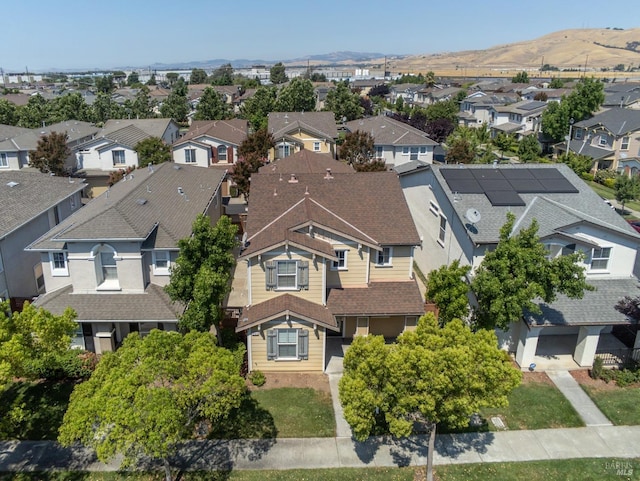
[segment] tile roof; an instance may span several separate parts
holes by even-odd
[[[47,310],[56,315],[61,315],[67,307],[71,307],[77,312],[77,321],[177,321],[178,317],[185,307],[180,304],[172,302],[162,287],[150,283],[142,294],[107,293],[79,294],[74,294],[70,286],[39,296],[34,304]]]
[[[67,177],[57,177],[37,172],[11,171],[0,172],[0,204],[2,208],[2,215],[0,215],[0,238],[2,238],[77,192],[81,191],[86,185],[82,179],[72,179],[71,183]],[[12,187],[6,184],[11,182],[18,183]]]
[[[285,135],[302,130],[318,134],[325,137],[329,140],[338,138],[338,133],[334,113],[328,112],[272,112],[268,114],[268,131],[277,139]]]
[[[595,280],[587,279],[588,283],[595,287],[596,291],[585,291],[583,299],[572,299],[560,294],[554,302],[549,304],[543,303],[539,304],[542,310],[542,314],[528,314],[524,317],[530,325],[545,326],[566,326],[629,324],[636,324],[636,322],[614,308],[617,302],[625,296],[637,297],[640,284],[636,278],[625,278],[623,279],[606,279]]]
[[[611,108],[595,115],[588,119],[576,123],[573,127],[582,127],[588,129],[593,129],[601,126],[611,133],[616,136],[620,136],[640,130],[640,110],[623,108]]]
[[[358,130],[369,133],[373,136],[375,145],[414,146],[434,146],[439,144],[429,138],[426,133],[409,125],[386,116],[375,116],[356,120],[348,122],[344,125],[352,132]]]
[[[351,173],[355,171],[349,164],[333,159],[330,154],[326,154],[313,152],[307,149],[303,149],[287,157],[279,159],[263,166],[259,168],[259,173],[283,174],[300,173],[326,173],[328,168],[333,173]]]
[[[290,315],[304,319],[335,331],[339,330],[337,323],[331,312],[327,307],[311,302],[300,297],[289,294],[283,294],[269,300],[243,308],[241,319],[238,320],[237,332],[243,331],[249,328],[279,317]]]
[[[327,306],[334,315],[361,316],[378,315],[421,315],[425,312],[424,301],[416,281],[387,282],[371,282],[367,287],[335,289],[330,289],[327,298]]]
[[[178,240],[190,235],[192,223],[196,215],[205,211],[224,177],[226,171],[169,163],[165,163],[154,167],[153,173],[148,169],[140,169],[133,172],[133,178],[118,182],[106,192],[92,200],[84,207],[29,246],[29,250],[63,249],[66,241],[88,239],[97,241],[134,239],[142,241],[153,233],[155,246],[165,248],[176,247]],[[179,187],[185,194],[179,194]]]
[[[240,119],[232,119],[230,120],[202,121],[193,121],[187,133],[173,144],[175,146],[194,140],[196,141],[203,137],[211,137],[238,146],[248,137],[248,121]]]

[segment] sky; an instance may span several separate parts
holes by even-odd
[[[538,0],[534,2],[511,0],[416,0],[324,0],[320,2],[304,0],[112,0],[104,2],[93,0],[13,0],[3,6],[2,37],[0,44],[0,67],[6,72],[44,72],[54,70],[84,70],[146,67],[155,63],[171,63],[225,59],[248,59],[272,62],[340,51],[371,52],[392,55],[426,54],[488,48],[493,46],[534,39],[559,30],[582,28],[639,28],[638,0]]]

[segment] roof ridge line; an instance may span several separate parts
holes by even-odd
[[[528,214],[531,209],[536,202],[539,197],[539,196],[536,195],[532,200],[531,202],[526,208],[520,217],[516,219],[516,222],[515,222],[509,235],[511,237],[516,231],[519,227],[521,223]]]
[[[542,196],[542,199],[568,212],[573,214],[582,219],[596,224],[606,226],[606,227],[621,233],[629,234],[630,233],[625,231],[619,227],[609,223],[605,220],[600,219],[578,210],[574,208],[570,207],[548,198]]]
[[[275,218],[270,222],[264,226],[253,235],[247,239],[248,241],[254,238],[261,233],[281,219],[306,200],[304,196],[302,199],[294,204]]]
[[[352,224],[341,217],[322,205],[318,202],[313,199],[308,199],[313,203],[344,223],[372,241],[377,244],[380,244],[376,240]]]

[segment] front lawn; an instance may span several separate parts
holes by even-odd
[[[616,198],[614,189],[608,187],[593,181],[588,183],[594,191],[599,195],[605,199],[611,200]],[[625,208],[631,209],[636,211],[640,211],[640,203],[636,201],[630,201],[625,204]]]
[[[640,425],[640,387],[616,387],[611,385],[607,385],[603,388],[581,384],[581,386],[607,418],[615,425]]]

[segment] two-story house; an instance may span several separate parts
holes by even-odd
[[[491,121],[490,116],[491,108],[495,106],[502,106],[517,102],[520,98],[515,94],[500,94],[490,95],[479,91],[471,94],[464,99],[460,105],[460,111],[457,116],[459,124],[469,127],[477,127],[483,124],[487,124]]]
[[[13,309],[18,308],[21,300],[30,300],[44,290],[44,276],[39,254],[24,251],[25,247],[69,216],[81,207],[81,193],[85,186],[81,179],[69,179],[36,172],[16,171],[0,172],[0,204],[2,208],[0,219],[0,300],[11,300]],[[56,262],[53,258],[47,262]]]
[[[349,121],[344,126],[351,132],[359,131],[370,133],[374,140],[375,158],[384,160],[387,165],[391,167],[418,160],[423,162],[432,163],[434,156],[434,150],[439,144],[428,137],[426,133],[409,125],[386,116],[376,116]]]
[[[173,304],[162,288],[170,281],[171,267],[179,254],[178,241],[190,235],[192,224],[198,214],[205,213],[215,223],[223,211],[220,186],[225,174],[217,170],[165,163],[158,166],[137,170],[35,241],[25,250],[39,253],[42,261],[46,293],[36,300],[35,304],[59,315],[67,306],[76,310],[79,329],[75,343],[82,348],[99,353],[113,350],[132,331],[147,332],[154,328],[175,331],[181,306]]]
[[[541,128],[541,121],[542,115],[547,106],[547,102],[537,101],[528,101],[526,100],[507,105],[490,106],[489,111],[489,126],[491,130],[491,135],[494,136],[500,132],[508,134],[513,134],[518,140],[525,135],[539,132]]]
[[[424,301],[413,275],[413,250],[420,242],[395,172],[358,173],[327,173],[253,174],[244,249],[241,253],[227,307],[240,311],[236,331],[246,333],[250,370],[275,371],[321,371],[325,370],[327,336],[350,338],[371,333],[392,337],[416,326],[417,319],[424,313]]]
[[[318,153],[329,153],[334,159],[336,155],[336,142],[338,134],[334,113],[330,112],[270,112],[268,116],[268,130],[274,138],[275,146],[268,155],[271,161],[289,156],[298,151],[305,149]]]
[[[415,251],[416,263],[425,273],[456,260],[475,269],[480,265],[486,253],[497,245],[508,211],[516,215],[515,232],[536,220],[539,226],[538,234],[552,257],[581,251],[588,283],[597,288],[585,293],[583,299],[570,299],[562,295],[552,304],[541,303],[542,315],[527,314],[506,333],[498,332],[506,348],[514,352],[516,361],[524,369],[534,362],[540,367],[552,365],[555,358],[573,357],[575,367],[592,366],[595,353],[620,342],[610,334],[615,325],[634,325],[633,321],[614,309],[617,302],[625,295],[636,296],[639,285],[633,273],[640,236],[565,164],[515,164],[511,165],[425,166],[401,174],[401,183],[419,233],[424,237],[422,248]]]

